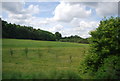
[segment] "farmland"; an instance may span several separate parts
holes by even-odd
[[[3,65],[2,67],[3,75],[3,79],[68,79],[73,78],[78,79],[83,78],[81,79],[90,78],[89,76],[81,75],[79,75],[79,69],[80,63],[84,58],[85,54],[87,54],[88,53],[89,45],[87,44],[74,43],[64,42],[44,41],[27,40],[15,39],[3,39],[2,42],[2,61]]]

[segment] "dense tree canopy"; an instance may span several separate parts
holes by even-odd
[[[15,24],[7,23],[6,21],[2,21],[2,37],[5,38],[13,38],[22,39],[26,39],[41,40],[45,40],[52,41],[56,39],[54,34],[53,34],[50,32],[38,29],[35,29],[31,27],[17,25]]]
[[[62,36],[59,32],[55,32],[56,39],[58,40],[62,38]]]
[[[90,39],[91,43],[91,47],[90,54],[87,55],[84,62],[83,63],[84,68],[84,72],[88,72],[88,70],[92,72],[96,72],[96,77],[99,78],[105,78],[109,79],[110,78],[114,79],[119,78],[120,74],[120,59],[119,61],[120,57],[120,19],[119,17],[113,18],[115,17],[112,17],[108,19],[103,19],[100,23],[99,27],[94,31],[93,31],[90,33],[92,37]],[[112,63],[113,64],[108,64],[108,63]],[[113,74],[110,73],[112,72]]]

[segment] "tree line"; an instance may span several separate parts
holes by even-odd
[[[54,41],[56,39],[54,34],[50,32],[39,29],[34,29],[33,27],[23,26],[18,25],[14,24],[8,23],[7,22],[2,20],[2,38],[11,38],[22,39],[26,39],[39,40]]]
[[[84,43],[88,43],[87,39],[84,39],[76,35],[74,36],[66,37],[62,37],[61,33],[57,32],[55,32],[55,34],[52,33],[48,31],[46,31],[39,29],[34,29],[33,27],[27,26],[23,26],[9,23],[6,21],[2,20],[2,38],[8,38],[23,39],[27,39],[38,40],[53,41],[69,42]]]
[[[69,42],[82,43],[89,44],[89,43],[88,39],[90,38],[83,39],[85,38],[80,37],[77,35],[74,36],[64,37],[59,40],[59,41],[64,42]]]

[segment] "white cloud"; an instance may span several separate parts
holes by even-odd
[[[59,25],[55,25],[53,28],[52,27],[50,31],[52,32],[56,32],[57,31],[61,33],[63,37],[67,36],[76,35],[80,36],[84,38],[90,37],[89,32],[97,28],[99,24],[99,22],[95,21],[88,21],[74,18],[76,19],[72,20],[72,22],[68,24],[72,27],[65,27],[61,22],[61,25],[57,24]],[[61,26],[62,24],[62,28]]]
[[[99,24],[99,22],[95,21],[89,21],[77,19],[74,19],[71,23],[72,27],[73,26],[70,30],[69,33],[70,31],[72,35],[78,35],[84,38],[89,37],[89,35],[90,37],[89,32],[97,28]],[[76,21],[77,21],[77,22],[76,23]]]
[[[5,11],[16,14],[20,14],[23,8],[24,3],[18,2],[3,2],[2,5],[3,10],[7,10]]]
[[[28,18],[32,16],[29,14],[11,14],[11,13],[7,16],[10,18],[19,20],[23,20]]]
[[[61,32],[63,28],[63,26],[59,24],[56,25],[48,30],[50,30],[50,31],[55,33],[56,32]]]
[[[32,17],[26,20],[27,24],[37,29],[38,28],[42,29],[47,30],[47,29],[43,27],[47,27],[45,26],[49,24],[49,21],[47,19],[35,17]]]
[[[72,20],[74,18],[84,18],[88,17],[91,13],[91,10],[86,10],[86,7],[82,5],[78,4],[73,4],[62,2],[55,8],[54,15],[53,19],[59,21],[68,22]]]
[[[87,30],[85,29],[90,30],[91,30],[95,29],[98,25],[98,22],[92,21],[81,21],[80,24],[80,30]]]
[[[96,9],[95,10],[97,15],[101,17],[107,16],[111,16],[118,15],[118,2],[108,2],[110,1],[106,2],[101,2],[103,1],[99,2],[83,2],[82,4],[88,7]]]
[[[97,9],[96,7],[96,12],[98,15],[103,17],[104,16],[111,16],[118,15],[118,3],[116,2],[108,2],[102,3],[103,2],[99,3]]]
[[[38,5],[29,5],[28,8],[24,8],[25,3],[21,2],[3,2],[2,5],[3,10],[8,12],[12,14],[29,14],[27,13],[32,14],[38,14],[40,12],[39,7]]]
[[[23,11],[26,11],[26,13],[38,14],[40,11],[39,6],[37,5],[29,5],[29,7]]]
[[[75,31],[79,31],[78,32],[81,36],[81,37],[85,38],[90,36],[89,33],[90,31],[94,30],[98,27],[99,23],[100,22],[92,21],[80,21],[80,26],[75,29]]]
[[[24,4],[26,3],[18,2],[3,2],[2,5],[3,10],[8,13],[8,16],[7,21],[12,23],[16,23],[17,24],[30,26],[30,25],[34,26],[34,24],[30,24],[33,22],[37,20],[39,20],[37,19],[39,18],[32,16],[39,13],[40,12],[39,7],[38,5],[29,5],[28,8],[24,8]]]

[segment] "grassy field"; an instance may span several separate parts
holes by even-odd
[[[46,41],[25,40],[13,39],[3,39],[2,42],[2,52],[3,74],[3,79],[47,79],[66,79],[77,78],[75,79],[83,78],[83,79],[87,77],[88,78],[87,76],[79,75],[78,71],[79,69],[80,62],[84,59],[84,56],[87,52],[88,54],[89,45],[87,44],[70,43],[66,42],[62,42]]]

